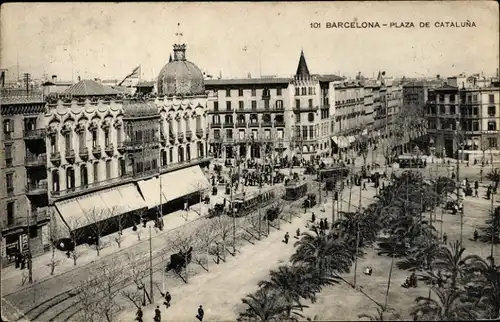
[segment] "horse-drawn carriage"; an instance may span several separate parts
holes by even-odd
[[[316,194],[312,193],[309,193],[306,200],[304,200],[303,207],[306,208],[311,208],[315,206],[317,204],[316,199]]]
[[[188,251],[184,252],[180,251],[177,253],[171,255],[170,257],[170,261],[167,265],[165,269],[165,272],[170,272],[168,271],[173,270],[178,273],[190,263],[192,259],[192,252],[193,248],[191,246]]]

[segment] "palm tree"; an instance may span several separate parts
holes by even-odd
[[[461,321],[474,320],[477,318],[477,314],[472,310],[470,310],[470,306],[460,301],[462,294],[458,289],[448,289],[432,288],[433,293],[435,294],[436,299],[429,297],[417,297],[415,301],[416,305],[412,309],[410,313],[414,320],[433,321]]]
[[[500,173],[499,168],[495,168],[486,175],[486,178],[490,180],[494,183],[494,187],[497,188],[500,182]]]
[[[437,249],[434,255],[433,266],[435,269],[440,270],[446,275],[448,275],[448,279],[450,280],[450,288],[454,289],[458,289],[459,278],[463,277],[465,266],[464,258],[462,258],[465,250],[461,245],[459,241],[455,241],[454,243],[450,243],[448,247],[443,245]]]
[[[322,235],[306,232],[302,234],[301,239],[295,243],[296,250],[289,260],[296,265],[298,264],[307,265],[313,270],[336,279],[341,279],[340,274],[348,273],[352,264],[353,256],[347,244],[332,233]]]
[[[260,289],[254,294],[250,294],[241,300],[247,307],[245,311],[240,313],[238,321],[254,321],[265,322],[276,321],[288,310],[288,306],[282,299],[280,294],[270,289]],[[296,308],[294,305],[292,309]]]
[[[290,317],[292,308],[296,305],[300,307],[304,306],[300,302],[301,298],[308,299],[315,303],[316,297],[316,293],[320,292],[322,286],[335,282],[323,276],[319,276],[312,272],[308,272],[307,268],[299,266],[290,266],[282,265],[276,270],[271,271],[269,280],[259,282],[258,284],[260,288],[272,290],[280,294],[287,307],[287,316]]]
[[[373,315],[364,314],[360,314],[359,313],[358,318],[366,318],[370,320],[371,321],[396,321],[401,319],[400,313],[399,315],[394,308],[383,308],[377,307],[377,313]]]
[[[466,267],[467,284],[466,289],[467,293],[474,301],[474,306],[486,313],[484,318],[495,318],[500,316],[500,266],[495,264],[495,259],[490,256],[485,259],[476,255],[469,255],[464,260]]]

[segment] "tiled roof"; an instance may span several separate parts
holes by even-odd
[[[213,79],[205,80],[205,87],[213,86],[236,85],[258,85],[263,84],[261,85],[270,84],[288,84],[292,78],[244,78],[240,79],[216,79],[218,80]]]
[[[117,95],[118,93],[117,91],[107,86],[106,86],[99,82],[92,80],[82,80],[76,84],[75,84],[63,91],[63,94],[66,94],[74,96],[98,96],[113,95]]]
[[[319,81],[326,82],[330,82],[344,80],[344,77],[343,77],[336,75],[331,74],[329,75],[319,75],[317,76],[319,80]]]
[[[296,73],[297,76],[308,76],[310,75],[305,58],[303,51],[301,51],[301,55],[299,61],[298,67]]]

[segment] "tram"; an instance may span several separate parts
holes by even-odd
[[[346,178],[349,174],[349,169],[346,167],[336,166],[332,166],[332,167],[325,169],[319,170],[317,173],[317,180],[322,182],[327,181],[327,179],[333,178],[334,179],[342,177],[342,178]]]
[[[400,168],[425,168],[426,166],[426,162],[425,157],[419,157],[411,155],[400,155],[397,160],[397,164],[398,163]]]
[[[308,189],[307,182],[301,182],[295,181],[285,186],[285,194],[284,199],[288,201],[295,201],[303,197],[307,194]]]
[[[258,208],[264,207],[268,205],[275,200],[276,196],[276,192],[273,187],[268,189],[248,195],[241,193],[237,195],[233,196],[233,200],[232,205],[235,217],[241,217],[246,215],[250,213]]]

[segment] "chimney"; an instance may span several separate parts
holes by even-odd
[[[55,82],[57,81],[57,75],[52,75],[52,81]]]

